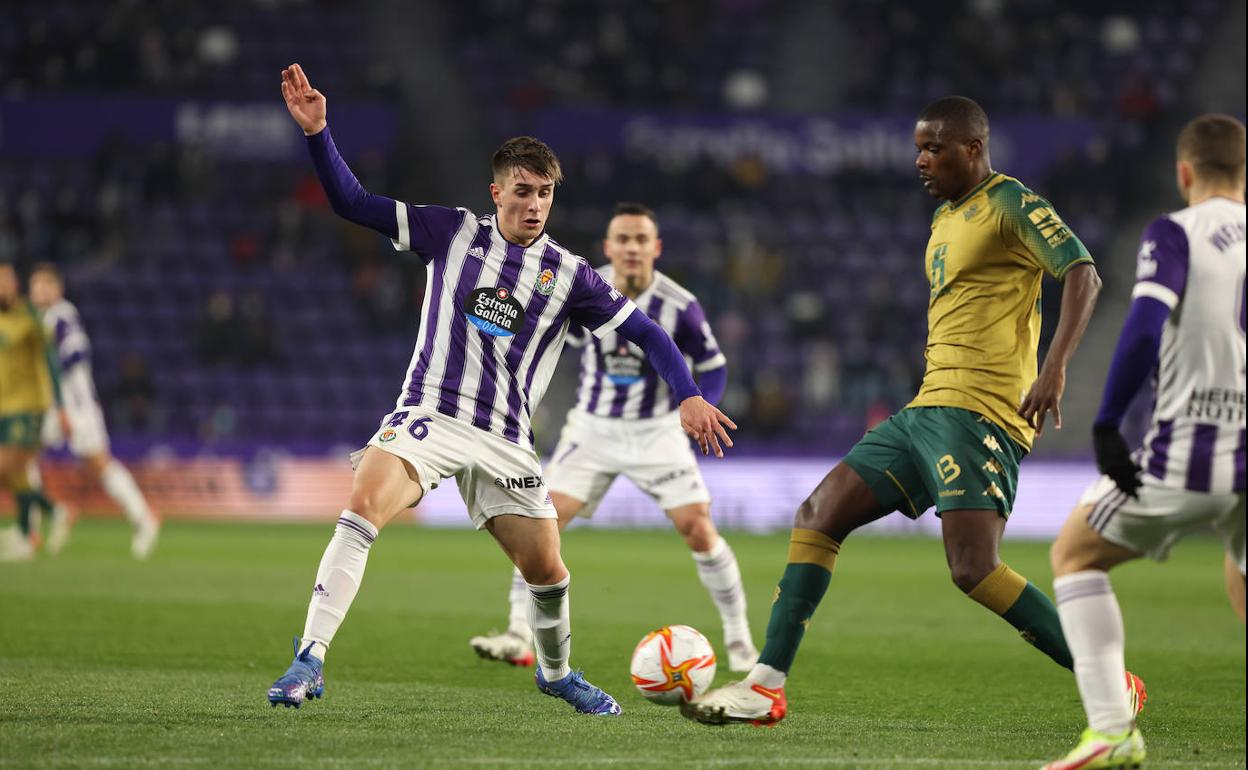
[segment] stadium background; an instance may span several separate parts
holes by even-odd
[[[1126,303],[1139,231],[1148,218],[1179,205],[1170,176],[1176,127],[1200,111],[1244,112],[1244,3],[1219,1],[1070,3],[992,0],[903,4],[858,0],[818,3],[729,0],[606,2],[488,0],[480,3],[236,1],[211,3],[50,1],[5,4],[0,32],[0,257],[24,268],[44,259],[60,264],[93,341],[95,374],[115,446],[162,515],[330,519],[350,484],[345,454],[365,440],[396,397],[416,332],[424,281],[420,262],[330,212],[277,88],[281,66],[298,60],[328,98],[337,143],[367,187],[394,197],[489,210],[487,159],[501,138],[531,132],[552,144],[567,170],[549,229],[563,244],[600,263],[599,239],[614,201],[639,199],[657,209],[666,246],[659,267],[699,295],[731,365],[723,407],[741,426],[730,461],[706,464],[718,516],[729,527],[784,528],[801,497],[866,428],[909,400],[922,373],[927,287],[921,264],[932,203],[916,180],[910,134],[914,114],[934,97],[956,91],[979,99],[993,120],[993,164],[1049,197],[1097,258],[1106,290],[1070,373],[1063,432],[1049,431],[1026,463],[1012,535],[1049,535],[1091,475],[1087,429]],[[51,490],[88,514],[107,513],[112,504],[61,454],[44,464]],[[535,422],[539,443],[549,450],[572,398],[577,362],[568,353]],[[661,513],[619,484],[595,524],[662,524]],[[416,512],[424,521],[467,524],[458,495],[444,486]],[[1051,328],[1059,294],[1049,281],[1044,308]],[[895,518],[882,528],[928,528]]]

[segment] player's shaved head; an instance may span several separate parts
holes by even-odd
[[[1189,122],[1180,133],[1177,144],[1177,158],[1191,165],[1198,177],[1213,183],[1242,183],[1245,172],[1245,125],[1232,116],[1221,114],[1205,114]]]
[[[618,202],[614,209],[612,216],[613,221],[615,217],[624,216],[641,216],[650,219],[654,225],[657,233],[658,229],[658,222],[654,211],[644,204],[633,202]]]
[[[967,97],[954,95],[942,98],[930,103],[918,116],[918,122],[940,122],[951,138],[963,141],[979,140],[986,145],[989,137],[989,122],[985,111],[973,100]]]
[[[502,144],[494,154],[492,160],[492,172],[497,181],[516,169],[523,169],[540,176],[546,177],[556,184],[562,182],[562,171],[558,158],[548,145],[538,139],[527,136],[512,137]]]

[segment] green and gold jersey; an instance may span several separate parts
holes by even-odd
[[[1054,210],[1050,203],[1012,178],[995,172],[961,199],[943,204],[934,213],[926,257],[930,288],[925,376],[918,394],[908,406],[947,406],[963,408],[984,415],[1001,426],[1026,449],[1030,449],[1035,432],[1016,411],[1037,377],[1037,350],[1041,327],[1040,300],[1043,272],[1060,279],[1076,264],[1093,262],[1087,250]]]
[[[49,349],[42,324],[33,306],[25,299],[19,299],[7,307],[0,307],[0,415],[23,413],[43,413],[51,406],[55,375],[48,357]]]

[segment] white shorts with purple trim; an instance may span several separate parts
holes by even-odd
[[[409,463],[417,474],[422,488],[422,497],[446,478],[454,477],[474,526],[481,530],[490,518],[507,514],[546,519],[556,518],[536,453],[468,423],[423,407],[410,407],[389,414],[368,443]],[[365,451],[361,449],[351,454],[353,468],[357,467]]]
[[[546,468],[547,479],[551,490],[585,502],[578,516],[591,517],[617,476],[623,474],[665,511],[696,503],[710,503],[710,498],[689,439],[682,429],[676,412],[650,419],[629,419],[595,416],[576,409],[570,411],[556,448]]]
[[[1091,485],[1082,496],[1079,504],[1093,506],[1086,519],[1091,527],[1107,540],[1159,561],[1164,560],[1175,543],[1190,534],[1211,531],[1220,537],[1228,554],[1235,560],[1241,573],[1245,573],[1245,496],[1243,492],[1220,493],[1198,492],[1166,485],[1148,474],[1143,474],[1137,500],[1120,491],[1109,477],[1103,476]]]

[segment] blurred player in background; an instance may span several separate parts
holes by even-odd
[[[65,508],[53,503],[42,491],[38,476],[29,472],[40,446],[43,419],[55,403],[54,418],[63,424],[67,419],[60,407],[60,374],[55,352],[46,337],[35,309],[20,293],[17,272],[12,264],[0,262],[0,481],[13,495],[17,511],[17,527],[7,530],[0,542],[0,561],[28,560],[34,556],[35,548],[32,537],[34,511],[41,508],[48,522],[49,547],[53,549],[63,542],[69,522]]]
[[[717,531],[710,515],[710,497],[678,417],[676,395],[644,357],[641,350],[615,331],[600,338],[569,333],[569,345],[585,346],[577,404],[571,412],[545,473],[561,531],[576,516],[591,516],[617,476],[623,473],[666,512],[692,551],[699,578],[708,591],[721,617],[730,671],[748,671],[757,658],[746,616],[746,600],[736,556]],[[654,212],[641,204],[625,203],[617,205],[602,244],[610,264],[597,270],[601,277],[626,296],[671,336],[698,376],[704,398],[714,405],[722,395],[727,379],[726,362],[696,297],[654,267],[663,249]],[[507,633],[473,637],[470,644],[481,657],[527,666],[533,664],[532,634],[527,621],[528,594],[523,576],[515,570],[510,593],[510,618]]]
[[[1074,659],[1076,679],[1089,724],[1078,746],[1065,757],[1046,766],[1046,770],[1064,770],[1135,767],[1145,759],[1145,748],[1121,682],[1124,669],[1124,631],[1121,612],[1107,574],[1110,568],[1142,556],[1164,561],[1171,547],[1185,535],[1212,527],[1224,541],[1228,559],[1236,566],[1241,598],[1245,571],[1245,131],[1243,123],[1227,115],[1204,115],[1187,124],[1177,142],[1177,185],[1187,208],[1155,219],[1143,233],[1132,302],[1113,357],[1093,433],[1098,468],[1104,475],[1086,491],[1052,546],[1055,597]],[[1152,424],[1140,453],[1133,458],[1120,431],[1123,415],[1137,392],[1154,376],[1157,385]],[[1242,613],[1242,600],[1231,583],[1232,603]]]
[[[489,531],[524,577],[530,594],[528,617],[537,652],[536,684],[541,692],[564,700],[581,713],[615,715],[621,712],[617,701],[570,668],[569,574],[560,556],[557,515],[543,481],[529,421],[558,360],[570,321],[601,337],[615,331],[638,345],[677,394],[682,425],[706,453],[732,443],[722,425],[735,426],[702,396],[680,352],[667,334],[583,261],[551,240],[544,230],[562,170],[551,148],[527,136],[506,141],[493,156],[491,194],[498,211],[482,218],[462,209],[407,204],[366,192],[336,150],[326,123],[326,102],[296,63],[282,72],[282,92],[291,116],[304,131],[317,173],[336,214],[389,236],[397,249],[415,251],[428,265],[422,320],[409,371],[396,406],[364,449],[352,456],[356,467],[348,510],[344,510],[318,569],[303,635],[290,668],[268,691],[269,702],[296,706],[323,693],[322,661],[359,588],[370,548],[381,528],[446,478],[454,476],[474,524]]]
[[[927,193],[945,202],[934,212],[926,258],[930,287],[926,373],[918,394],[908,406],[865,435],[801,506],[796,515],[788,563],[776,593],[761,659],[745,680],[709,692],[681,708],[688,717],[709,723],[735,722],[771,723],[783,718],[787,705],[783,688],[802,637],[829,584],[839,548],[851,531],[897,510],[914,519],[934,504],[941,523],[947,561],[956,587],[1013,625],[1025,639],[1065,668],[1073,665],[1055,606],[1043,592],[999,560],[999,541],[1013,506],[1020,463],[1051,412],[1058,428],[1066,368],[1091,315],[1101,284],[1089,253],[1048,202],[1014,179],[991,170],[988,117],[974,100],[950,96],[930,104],[915,126],[916,166]],[[1045,273],[1063,281],[1061,316],[1043,368],[1037,373],[1041,282]]]
[[[90,343],[75,306],[64,298],[63,278],[58,268],[51,263],[40,263],[31,271],[30,298],[41,314],[45,332],[55,346],[61,370],[63,406],[70,428],[68,436],[62,431],[60,421],[49,417],[44,423],[44,444],[57,447],[67,445],[70,450],[100,482],[105,490],[120,506],[135,529],[130,549],[137,560],[146,558],[156,545],[159,524],[128,469],[111,455],[107,430],[92,376]]]

